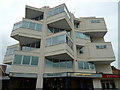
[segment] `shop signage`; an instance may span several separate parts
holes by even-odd
[[[108,74],[102,74],[102,77],[105,78],[120,78],[120,75]]]
[[[90,77],[95,78],[93,77],[97,78],[101,78],[103,76],[100,74],[96,74],[92,73],[94,74],[90,73],[68,73],[68,76],[73,77]]]
[[[44,77],[60,77],[67,76],[67,73],[46,73],[45,72]]]

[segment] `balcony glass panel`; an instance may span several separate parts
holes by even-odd
[[[66,61],[67,68],[72,68],[72,61]]]
[[[50,59],[45,59],[45,66],[47,67],[58,68],[62,68],[69,69],[73,67],[72,62],[73,61],[62,60],[52,59],[48,60]]]
[[[17,53],[14,57],[13,64],[26,65],[36,65],[37,66],[38,65],[39,57],[35,56],[31,56],[21,55],[17,55]]]
[[[35,29],[35,26],[36,24],[32,22],[30,22],[29,28],[32,29],[36,30]]]
[[[45,59],[45,64],[46,62],[45,66],[48,67],[53,67],[53,63],[52,60]]]
[[[24,55],[22,64],[24,64],[29,65],[30,63],[30,56],[25,56]]]
[[[73,48],[73,43],[72,42],[67,35],[59,35],[59,36],[48,38],[46,40],[46,46],[57,45],[58,44],[65,43],[65,41],[72,50]]]
[[[78,69],[85,69],[90,70],[94,70],[95,68],[94,64],[86,62],[80,61],[78,61]]]
[[[60,68],[66,68],[66,61],[62,61],[58,63],[60,63]]]
[[[83,62],[79,61],[78,62],[78,69],[83,69],[84,65],[83,66]]]
[[[31,65],[38,65],[38,59],[40,58],[33,56],[32,57]]]
[[[14,53],[15,50],[16,52],[17,48],[18,47],[13,47],[15,48],[7,48],[6,55],[10,55]]]
[[[26,28],[39,31],[42,30],[42,24],[35,23],[33,22],[26,21],[22,21],[19,23],[14,25],[13,30],[15,30],[19,28]]]
[[[29,26],[29,22],[25,21],[20,22],[22,23],[22,26],[20,27],[28,28]]]
[[[17,53],[14,57],[13,65],[14,64],[21,64],[22,56],[23,55],[17,55]]]
[[[76,38],[81,38],[86,39],[90,39],[90,36],[79,32],[76,32]]]
[[[48,16],[52,16],[58,14],[62,12],[65,12],[69,19],[71,18],[69,12],[65,6],[61,6],[61,7],[56,8],[48,12]]]

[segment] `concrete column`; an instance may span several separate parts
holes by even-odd
[[[47,7],[44,7],[44,12],[45,10],[44,15],[44,17],[42,27],[42,33],[41,46],[40,59],[39,63],[38,64],[39,69],[38,67],[37,79],[36,88],[43,88],[43,78],[44,70],[45,56],[45,44],[46,40],[47,26]]]
[[[101,84],[100,79],[93,79],[93,87],[96,88],[102,88]]]
[[[76,72],[77,70],[77,54],[75,53],[77,53],[76,49],[75,38],[76,38],[75,34],[74,25],[73,14],[71,14],[71,21],[72,25],[71,36],[73,40],[73,46],[74,54],[73,67],[73,71]]]

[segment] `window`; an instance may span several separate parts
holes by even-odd
[[[96,45],[96,48],[99,49],[104,49],[108,47],[105,45]]]
[[[31,65],[38,65],[38,59],[40,58],[33,56],[32,57]]]
[[[82,47],[83,48],[79,48],[79,54],[83,54],[84,52],[84,48]]]
[[[91,20],[91,23],[100,23],[100,20]]]
[[[24,55],[22,64],[24,64],[29,65],[30,63],[30,56],[25,56]]]
[[[17,53],[14,57],[13,64],[21,64],[22,56],[23,55],[17,55]]]

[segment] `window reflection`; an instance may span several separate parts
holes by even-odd
[[[82,33],[80,32],[76,32],[76,38],[81,38],[86,39],[90,39],[90,36]]]

